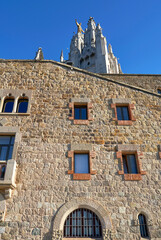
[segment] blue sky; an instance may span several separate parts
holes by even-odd
[[[42,47],[45,59],[59,60],[61,49],[63,49],[65,58],[67,59],[71,40],[73,33],[77,31],[75,23],[75,19],[82,23],[82,28],[85,29],[90,16],[94,17],[96,23],[100,23],[103,29],[103,33],[107,40],[112,45],[114,54],[118,58],[124,73],[136,73],[161,74],[161,0],[82,0],[80,1],[68,0],[2,0],[0,2],[0,58],[7,59],[34,59],[38,47]]]

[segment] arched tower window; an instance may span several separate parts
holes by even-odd
[[[14,98],[12,97],[8,97],[10,98],[6,98],[4,101],[4,103],[3,107],[2,112],[6,112],[11,113],[13,110],[14,102]]]
[[[26,113],[28,109],[28,98],[26,97],[22,97],[24,98],[19,98],[17,106],[17,112],[20,113]]]
[[[64,227],[64,237],[67,238],[87,238],[89,237],[94,238],[98,238],[102,237],[102,230],[101,223],[99,219],[95,213],[90,210],[82,208],[80,208],[73,211],[73,212],[69,214],[65,222]]]
[[[140,233],[142,238],[148,238],[149,237],[147,225],[146,219],[145,215],[141,214],[140,213],[138,217],[139,221],[140,229]]]

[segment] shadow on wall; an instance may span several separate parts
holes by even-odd
[[[52,240],[53,230],[53,224],[54,220],[56,213],[55,214],[53,217],[52,216],[50,227],[49,232],[45,233],[43,237],[43,240]]]

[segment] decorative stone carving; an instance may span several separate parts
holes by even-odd
[[[114,232],[111,230],[107,229],[103,229],[103,240],[114,240]]]
[[[53,232],[52,240],[62,240],[63,236],[63,231],[62,230],[58,230],[54,229]]]

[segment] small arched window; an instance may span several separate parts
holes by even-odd
[[[17,106],[17,111],[15,112],[22,113],[26,113],[28,109],[28,99],[26,98],[19,98]]]
[[[67,238],[89,238],[87,237],[94,238],[101,238],[102,236],[102,230],[101,223],[99,219],[95,213],[90,210],[82,208],[81,208],[73,211],[67,218],[64,225],[64,237]]]
[[[145,215],[141,214],[140,213],[138,217],[139,221],[140,229],[140,233],[142,238],[148,238],[149,237],[147,225],[146,219]]]
[[[13,110],[14,102],[14,98],[6,98],[4,101],[2,112],[6,112],[11,113]]]

